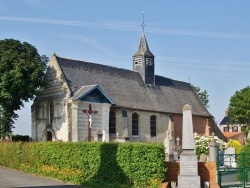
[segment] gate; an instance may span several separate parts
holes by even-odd
[[[217,171],[218,183],[221,188],[250,188],[250,153],[232,154],[224,154],[224,152],[217,149]]]

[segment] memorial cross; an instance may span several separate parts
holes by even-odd
[[[86,112],[88,115],[88,141],[91,141],[91,128],[93,121],[93,115],[98,113],[97,112],[97,111],[92,110],[92,107],[90,103],[89,105],[89,109],[87,110],[82,110],[84,114]]]

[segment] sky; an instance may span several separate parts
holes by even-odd
[[[244,0],[212,0],[208,1],[192,0],[181,0],[177,1],[163,0],[93,0],[89,1],[75,0],[0,0],[0,40],[10,38],[29,43],[36,47],[40,55],[47,55],[50,59],[54,52],[60,57],[80,60],[123,68],[132,70],[132,56],[137,50],[142,33],[143,14],[145,26],[145,34],[150,50],[155,56],[155,74],[176,80],[187,82],[199,87],[202,91],[207,90],[209,97],[209,111],[215,118],[218,125],[223,118],[233,94],[250,84],[250,10],[250,1]],[[32,100],[17,111],[19,117],[15,124],[14,134],[31,135],[31,108]]]

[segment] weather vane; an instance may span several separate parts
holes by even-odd
[[[144,20],[144,16],[145,12],[142,12],[143,16],[143,21],[142,26],[141,24],[143,31],[143,35],[144,33],[145,25]]]

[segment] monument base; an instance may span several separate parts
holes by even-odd
[[[196,175],[179,175],[178,178],[178,188],[199,188],[201,187],[200,182],[200,176]]]
[[[180,175],[198,175],[198,165],[197,161],[198,162],[196,154],[195,155],[194,150],[183,150],[183,151],[180,155]]]

